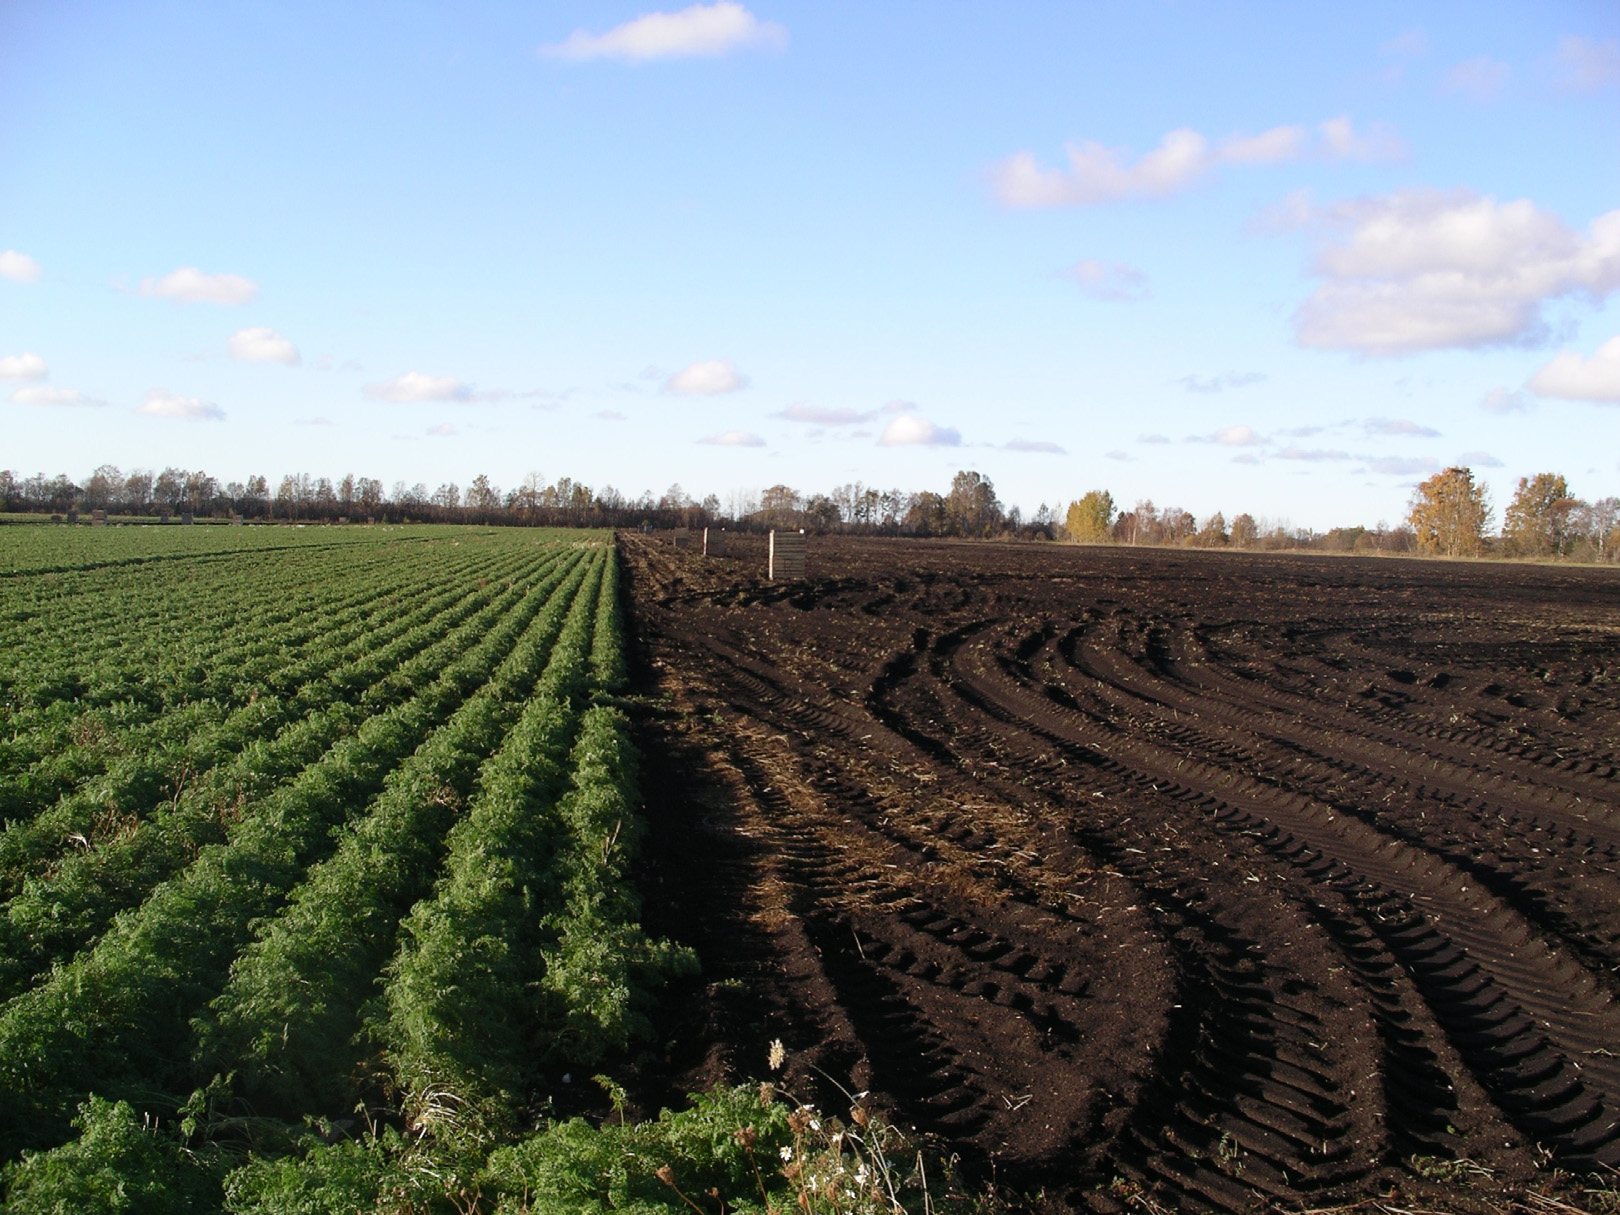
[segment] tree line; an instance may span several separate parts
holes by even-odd
[[[487,524],[592,527],[726,527],[742,531],[790,527],[814,531],[921,536],[1066,540],[1085,543],[1470,556],[1555,557],[1604,562],[1620,558],[1620,498],[1611,496],[1588,502],[1574,496],[1560,473],[1521,478],[1498,534],[1492,534],[1489,492],[1467,467],[1447,468],[1415,488],[1406,519],[1392,527],[1341,526],[1321,533],[1242,512],[1230,519],[1220,511],[1201,519],[1179,506],[1158,507],[1146,498],[1121,511],[1108,490],[1091,490],[1061,511],[1043,503],[1031,517],[1000,501],[991,479],[974,470],[960,470],[943,491],[877,488],[855,480],[826,492],[802,492],[784,484],[697,500],[676,483],[663,492],[629,497],[610,485],[596,488],[565,476],[549,483],[537,472],[505,491],[481,473],[467,485],[393,482],[350,474],[338,479],[296,473],[283,476],[274,488],[263,474],[224,482],[204,471],[168,467],[158,472],[101,465],[83,481],[0,470],[0,501],[7,512],[58,513],[104,510],[111,516],[141,517],[188,512],[198,518],[236,517],[265,522],[467,522]]]

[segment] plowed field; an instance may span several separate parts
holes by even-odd
[[[1486,1184],[1538,1184],[1620,1164],[1620,584],[1611,572],[1507,565],[813,538],[808,582],[765,583],[762,542],[733,541],[733,557],[710,560],[633,536],[625,544],[645,685],[670,705],[646,727],[653,797],[646,926],[696,945],[706,971],[672,1032],[668,1087],[760,1072],[770,1038],[796,1052],[789,1073],[816,1084],[810,1065],[877,1096],[896,1115],[1058,1210],[1145,1205],[1246,1210],[1261,1200],[1316,1206]]]

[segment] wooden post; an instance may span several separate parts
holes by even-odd
[[[770,581],[797,579],[803,579],[806,575],[806,537],[803,531],[781,531],[773,529],[770,534],[768,569],[768,577]]]

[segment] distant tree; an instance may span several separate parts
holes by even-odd
[[[485,474],[477,474],[466,491],[465,504],[470,511],[487,512],[500,509],[500,496],[498,488],[492,485]]]
[[[1591,503],[1579,503],[1571,516],[1571,530],[1589,546],[1592,557],[1599,561],[1612,561],[1620,550],[1620,497],[1609,496]]]
[[[1563,475],[1541,473],[1532,478],[1520,477],[1513,499],[1504,512],[1502,535],[1505,547],[1512,555],[1535,556],[1560,555],[1567,551],[1571,538],[1571,517],[1580,504],[1570,495]]]
[[[94,471],[84,487],[84,498],[85,506],[90,509],[109,509],[121,495],[124,485],[124,478],[120,469],[110,464],[104,464]]]
[[[453,510],[459,507],[461,503],[461,490],[455,482],[442,483],[434,492],[429,499],[430,504],[436,507],[447,510]]]
[[[927,490],[911,496],[909,508],[903,521],[903,527],[911,533],[922,536],[940,535],[944,533],[946,526],[946,500],[940,495]]]
[[[1415,533],[1421,551],[1449,556],[1477,556],[1483,551],[1484,535],[1491,511],[1487,487],[1475,483],[1471,469],[1464,467],[1450,467],[1432,476],[1417,487],[1411,499],[1409,521]]]
[[[1232,522],[1229,538],[1230,547],[1239,549],[1253,548],[1257,543],[1259,538],[1259,529],[1253,516],[1245,512],[1236,517]]]
[[[1168,507],[1160,514],[1157,540],[1162,543],[1183,544],[1191,540],[1197,531],[1196,519],[1191,513],[1177,507]]]
[[[1217,512],[1206,521],[1204,525],[1193,537],[1193,543],[1200,547],[1223,547],[1228,544],[1229,536],[1223,513]]]
[[[1111,495],[1107,490],[1091,490],[1080,499],[1070,503],[1065,520],[1065,527],[1071,540],[1081,543],[1106,543],[1112,539],[1111,528],[1114,521],[1115,505]]]
[[[186,483],[188,475],[185,470],[173,467],[166,467],[154,480],[152,486],[152,496],[156,504],[172,511],[178,510],[186,495]]]
[[[960,470],[954,476],[944,504],[945,528],[951,534],[978,537],[993,535],[1000,530],[1003,514],[991,480],[974,470]]]

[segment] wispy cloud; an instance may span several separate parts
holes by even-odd
[[[1162,434],[1153,433],[1139,435],[1137,442],[1144,444],[1156,445],[1172,443],[1172,440],[1167,436]]]
[[[205,273],[195,267],[181,267],[163,276],[143,278],[139,290],[141,295],[183,303],[201,302],[230,306],[247,304],[256,298],[259,292],[257,284],[245,277],[230,273]]]
[[[1274,452],[1275,458],[1294,461],[1319,462],[1345,461],[1352,458],[1348,452],[1335,449],[1304,449],[1291,445]]]
[[[1555,79],[1561,88],[1573,92],[1592,94],[1620,86],[1620,40],[1597,41],[1579,36],[1567,36],[1561,39],[1555,58]]]
[[[1488,452],[1480,450],[1461,453],[1460,462],[1466,467],[1483,467],[1498,468],[1504,466],[1504,462]]]
[[[1481,56],[1459,63],[1450,69],[1441,80],[1440,88],[1443,92],[1460,95],[1479,103],[1489,102],[1501,95],[1512,75],[1509,65],[1488,56]]]
[[[1119,449],[1114,449],[1104,453],[1105,458],[1120,462],[1130,462],[1135,459],[1128,453]]]
[[[744,430],[736,429],[696,440],[699,444],[728,447],[763,447],[767,442],[760,436]]]
[[[596,412],[593,416],[599,419],[609,421],[622,421],[627,420],[627,415],[621,412],[609,409]]]
[[[39,385],[20,388],[13,392],[11,400],[16,403],[44,407],[85,406],[100,406],[106,403],[76,390]]]
[[[191,420],[222,421],[226,415],[218,405],[193,397],[177,396],[159,392],[148,393],[147,400],[134,411],[140,415],[157,418]]]
[[[1378,457],[1367,460],[1367,468],[1377,474],[1397,476],[1407,476],[1438,471],[1438,462],[1429,457]]]
[[[781,50],[787,43],[787,30],[778,24],[758,21],[743,5],[726,0],[711,4],[696,4],[676,12],[651,12],[599,34],[577,29],[562,42],[541,48],[547,56],[577,61],[610,58],[636,62],[669,58],[714,57],[745,49]]]
[[[16,282],[31,283],[39,279],[41,272],[40,264],[30,256],[12,249],[0,250],[0,277]]]
[[[1498,414],[1519,413],[1527,412],[1535,406],[1530,396],[1522,389],[1510,389],[1503,387],[1498,387],[1486,393],[1479,403],[1481,408],[1487,412]]]
[[[25,353],[0,357],[0,380],[9,380],[16,381],[45,379],[48,374],[48,368],[42,357],[36,353]]]
[[[455,437],[458,433],[453,423],[444,422],[427,429],[425,433],[431,437]]]
[[[667,379],[663,386],[664,391],[672,394],[705,396],[725,394],[740,390],[748,383],[747,377],[739,373],[730,359],[714,359],[696,362],[688,365]]]
[[[1054,442],[1019,439],[1013,439],[1004,444],[1004,449],[1009,451],[1025,453],[1058,454],[1066,454],[1066,449]]]
[[[1156,148],[1131,162],[1123,151],[1090,140],[1065,145],[1066,168],[1044,168],[1030,151],[1020,151],[991,166],[988,177],[997,199],[1010,209],[1097,205],[1126,199],[1164,197],[1185,190],[1221,166],[1280,163],[1308,158],[1366,160],[1395,159],[1405,155],[1405,146],[1395,135],[1381,128],[1359,133],[1348,117],[1338,117],[1319,123],[1313,136],[1303,124],[1279,126],[1255,135],[1237,134],[1217,142],[1186,126],[1165,134]]]
[[[1194,375],[1183,376],[1174,381],[1184,386],[1188,391],[1201,394],[1214,394],[1265,381],[1268,377],[1262,372],[1244,372],[1230,371],[1208,378],[1201,378]]]
[[[846,408],[814,406],[801,402],[796,402],[772,415],[787,420],[821,426],[835,427],[856,424],[870,420],[880,414],[880,410],[860,411]]]
[[[1432,428],[1420,425],[1408,419],[1368,418],[1362,425],[1368,435],[1438,438],[1441,432]]]
[[[1528,383],[1529,389],[1541,396],[1606,403],[1620,403],[1620,335],[1601,344],[1589,359],[1574,351],[1562,351],[1536,373]]]
[[[1266,444],[1267,440],[1247,425],[1236,425],[1218,429],[1206,435],[1189,436],[1188,442],[1211,443],[1223,446],[1254,446]]]
[[[293,343],[269,327],[241,328],[229,338],[228,347],[230,357],[235,360],[253,362],[278,362],[290,365],[298,365],[302,358]]]
[[[961,442],[960,432],[953,428],[941,427],[917,414],[905,413],[893,418],[885,427],[879,439],[879,446],[958,446]]]
[[[1077,284],[1085,295],[1108,302],[1131,302],[1149,298],[1148,277],[1144,271],[1128,264],[1088,259],[1080,262],[1062,272],[1064,276]]]

